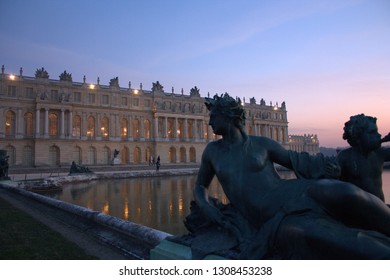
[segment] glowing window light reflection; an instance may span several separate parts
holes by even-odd
[[[109,203],[110,202],[106,201],[103,206],[102,211],[102,213],[107,214],[109,214]]]

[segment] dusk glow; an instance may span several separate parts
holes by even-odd
[[[202,96],[212,95],[227,92],[248,102],[251,97],[255,97],[258,104],[263,97],[267,104],[280,104],[285,100],[288,113],[289,134],[318,134],[320,146],[335,147],[348,145],[342,138],[343,126],[350,116],[361,113],[377,117],[379,130],[382,136],[390,132],[390,0],[280,1],[255,0],[251,1],[216,0],[178,1],[43,1],[1,0],[0,6],[0,65],[4,65],[5,73],[17,76],[22,66],[24,76],[34,76],[35,70],[44,66],[51,78],[56,79],[65,70],[72,74],[74,82],[82,82],[85,74],[87,84],[96,85],[99,77],[100,84],[107,85],[112,77],[118,77],[120,86],[139,89],[141,82],[144,89],[151,89],[153,82],[159,81],[167,92],[182,92],[188,94],[192,87],[197,86]]]

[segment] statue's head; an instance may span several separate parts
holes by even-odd
[[[245,127],[246,113],[243,107],[239,98],[234,99],[227,93],[220,96],[216,95],[212,98],[205,98],[206,100],[205,104],[207,108],[210,112],[212,111],[216,113],[221,114],[229,119],[231,119],[235,124],[241,128]]]
[[[352,146],[357,146],[358,144],[359,139],[360,141],[362,135],[367,132],[367,130],[371,127],[375,127],[376,129],[376,122],[377,118],[369,116],[367,116],[363,114],[357,114],[359,115],[351,116],[349,121],[345,123],[343,137],[344,141],[345,140]],[[380,140],[380,135],[378,132],[378,137]]]

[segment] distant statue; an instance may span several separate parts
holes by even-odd
[[[89,168],[81,165],[76,164],[73,160],[70,168],[69,175],[74,175],[88,173],[93,173]]]
[[[157,82],[152,84],[152,92],[164,92],[163,89],[163,87],[159,82],[158,80]]]
[[[115,149],[113,155],[115,159],[118,155],[119,153],[119,151]]]
[[[42,78],[47,79],[49,78],[49,74],[48,73],[44,68],[43,66],[41,69],[37,69],[35,73],[35,77],[38,78]]]
[[[117,149],[115,149],[113,155],[112,165],[113,164],[120,164],[120,159],[118,158],[119,152]]]
[[[378,197],[383,201],[385,200],[382,188],[382,174],[384,162],[390,161],[390,147],[381,147],[382,142],[390,141],[390,132],[386,137],[382,138],[378,131],[375,117],[367,116],[363,114],[358,115],[351,116],[349,121],[345,123],[344,130],[343,139],[350,143],[351,147],[341,151],[337,154],[338,164],[338,170],[335,172],[341,180],[352,183],[364,190]]]
[[[60,81],[63,81],[72,82],[72,75],[71,73],[67,73],[66,69],[64,72],[60,74],[59,79],[60,77]]]
[[[200,97],[200,91],[196,86],[194,87],[190,90],[190,96],[193,97]]]
[[[109,83],[111,87],[119,87],[119,78],[117,77],[110,79],[110,83]]]
[[[255,103],[256,105],[256,101],[255,97],[251,97],[253,98],[250,98],[250,104],[254,105]]]
[[[235,252],[235,258],[242,259],[390,259],[390,208],[381,200],[375,196],[350,183],[327,178],[326,166],[333,160],[322,156],[311,156],[306,153],[298,153],[286,150],[277,142],[267,137],[247,135],[245,131],[246,114],[240,99],[234,99],[227,94],[206,99],[206,105],[210,113],[210,124],[215,134],[221,135],[222,139],[208,143],[204,151],[194,190],[195,201],[191,203],[191,213],[186,219],[185,224],[191,233],[191,246],[196,259],[211,253],[226,251]],[[229,201],[226,205],[208,196],[208,188],[214,176],[217,177]],[[278,164],[295,171],[297,179],[282,180],[273,165]]]
[[[9,157],[6,150],[0,150],[0,180],[8,180],[10,179],[8,175],[9,163],[8,164]]]

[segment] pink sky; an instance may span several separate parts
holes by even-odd
[[[101,1],[1,0],[0,6],[0,65],[4,64],[8,73],[19,73],[19,68],[23,67],[25,75],[34,75],[36,68],[44,67],[54,79],[65,70],[73,75],[73,80],[80,82],[85,74],[88,82],[96,82],[98,76],[102,84],[108,84],[111,78],[118,77],[121,86],[126,87],[130,80],[135,87],[141,83],[148,89],[157,79],[167,91],[174,87],[177,93],[182,88],[187,95],[192,87],[197,86],[202,96],[224,92],[247,99],[255,97],[258,102],[263,98],[267,103],[286,102],[290,134],[318,134],[321,146],[332,147],[347,146],[342,138],[343,124],[352,115],[363,113],[377,117],[379,130],[384,135],[390,132],[389,96],[390,90],[390,0],[296,0],[265,1],[249,0],[244,2],[237,0],[157,1]]]

